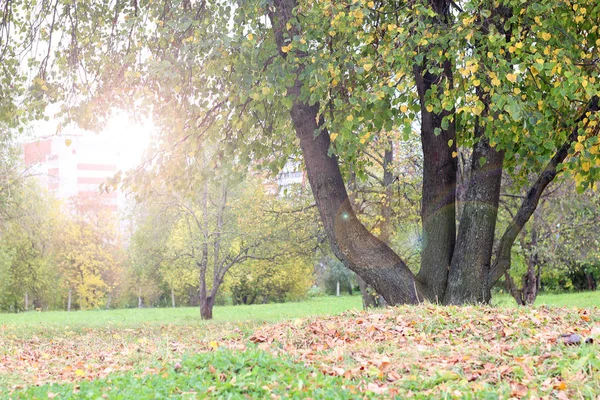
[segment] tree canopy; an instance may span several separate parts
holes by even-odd
[[[165,1],[99,3],[16,3],[3,26],[22,26],[26,36],[35,34],[49,48],[48,55],[34,63],[40,72],[33,83],[39,96],[62,101],[65,116],[93,127],[115,106],[150,111],[165,130],[162,138],[171,148],[152,160],[158,163],[196,151],[209,141],[221,148],[205,165],[216,167],[219,157],[230,157],[277,171],[292,157],[301,154],[323,224],[335,255],[393,304],[426,300],[457,304],[489,301],[491,288],[510,266],[511,246],[536,208],[543,191],[558,176],[575,179],[578,191],[595,188],[600,172],[598,133],[600,36],[598,32],[600,5],[591,0],[523,3],[515,1],[324,1],[310,2],[291,0],[221,2]],[[414,130],[419,132],[423,157],[422,217],[423,237],[420,272],[415,275],[387,244],[373,236],[357,218],[346,192],[347,173],[364,179],[371,161],[361,156],[374,142],[391,132],[402,132],[407,139]],[[498,206],[504,172],[524,195],[505,231],[497,232]],[[21,19],[40,4],[42,16],[30,32]],[[459,153],[469,160],[463,172],[458,170]],[[457,200],[456,186],[465,181],[465,195]],[[8,52],[7,66],[17,52]]]

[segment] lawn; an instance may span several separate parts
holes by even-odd
[[[15,328],[25,328],[25,331],[63,327],[68,327],[72,330],[83,328],[111,327],[118,328],[135,328],[148,325],[193,325],[202,324],[198,308],[187,307],[183,308],[153,308],[109,310],[78,311],[70,312],[59,311],[45,312],[30,312],[18,314],[0,314],[0,325],[8,325]],[[334,315],[352,309],[362,309],[361,296],[345,296],[335,297],[315,297],[305,301],[263,305],[217,306],[214,311],[214,319],[208,323],[256,323],[280,321],[288,319],[310,316],[325,315]]]
[[[215,308],[215,321],[200,322],[197,309],[156,309],[41,313],[33,312],[17,315],[0,315],[0,398],[249,398],[381,398],[505,398],[509,397],[594,398],[600,391],[598,344],[600,340],[600,317],[595,309],[572,307],[587,307],[600,299],[596,292],[571,295],[543,295],[539,301],[553,307],[518,308],[514,307],[445,307],[429,305],[399,307],[367,312],[360,311],[360,297],[322,297],[298,303]],[[582,344],[567,346],[561,334],[579,334]],[[498,297],[498,304],[512,305],[508,298]],[[595,339],[594,343],[582,343],[589,338]],[[558,303],[569,307],[554,308]]]

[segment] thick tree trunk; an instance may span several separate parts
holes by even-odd
[[[292,100],[291,117],[303,154],[308,177],[319,212],[333,252],[346,266],[360,276],[387,300],[388,304],[417,303],[423,300],[425,289],[415,278],[413,274],[396,253],[369,232],[357,218],[351,206],[335,155],[329,155],[330,139],[319,114],[319,104],[310,105],[299,99],[302,84],[298,79],[288,91],[288,96]],[[296,4],[294,0],[275,0],[273,12],[270,16],[277,44],[280,49],[288,43],[284,37],[295,32],[288,32],[286,25],[293,15],[293,10]],[[281,57],[287,57],[286,53],[280,52]],[[300,75],[301,70],[295,72]]]
[[[479,141],[475,147],[471,161],[471,177],[462,216],[459,227],[455,250],[453,255],[448,278],[448,284],[444,300],[444,304],[487,303],[491,297],[487,282],[494,242],[494,236],[498,209],[504,154],[491,147],[487,138],[479,131]]]
[[[447,282],[448,272],[454,250],[456,234],[456,213],[455,209],[456,195],[457,161],[453,154],[456,150],[455,125],[454,121],[449,122],[447,129],[442,129],[442,119],[453,112],[432,113],[427,110],[427,93],[432,86],[446,83],[452,87],[452,74],[450,62],[443,62],[444,75],[433,75],[427,71],[427,67],[417,66],[413,69],[421,106],[421,140],[423,152],[423,168],[422,205],[421,209],[422,233],[421,267],[417,278],[429,287],[432,293],[432,301],[439,302],[443,300]],[[439,132],[436,136],[436,128]]]

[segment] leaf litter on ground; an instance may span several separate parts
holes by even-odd
[[[256,350],[269,353],[278,358],[291,360],[324,375],[342,378],[361,393],[385,397],[522,398],[595,398],[600,391],[600,363],[597,346],[600,329],[600,319],[595,309],[535,308],[502,309],[490,307],[446,307],[434,305],[396,307],[368,312],[354,311],[331,317],[312,317],[272,324],[255,325],[223,324],[176,326],[148,326],[135,329],[93,329],[76,332],[59,330],[21,340],[7,328],[0,328],[0,386],[3,375],[18,377],[9,388],[0,389],[6,393],[22,386],[85,381],[136,371],[149,375],[158,375],[165,366],[176,367],[186,355],[226,349],[240,354]],[[565,335],[585,340],[591,344],[566,345]]]

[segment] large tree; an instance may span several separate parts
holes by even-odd
[[[431,301],[452,304],[488,302],[491,288],[509,267],[512,244],[535,210],[543,191],[560,174],[574,177],[581,191],[592,185],[600,175],[598,159],[598,77],[600,4],[593,0],[524,3],[513,1],[318,1],[276,0],[261,2],[163,1],[145,3],[136,1],[99,6],[66,3],[53,10],[69,34],[56,54],[57,64],[77,73],[48,78],[51,89],[63,85],[66,93],[76,93],[87,105],[69,109],[84,123],[96,122],[106,104],[135,106],[148,99],[158,119],[170,122],[182,136],[168,137],[174,147],[196,147],[214,123],[222,124],[222,148],[236,151],[236,157],[256,163],[260,158],[276,170],[287,158],[274,156],[273,149],[284,154],[301,150],[307,174],[329,241],[336,256],[393,304]],[[365,168],[359,157],[369,142],[392,130],[407,132],[418,126],[423,152],[422,222],[424,240],[419,274],[414,274],[396,252],[366,229],[353,210],[338,159],[357,171]],[[497,232],[498,207],[503,171],[510,173],[524,196],[505,232]],[[457,154],[465,154],[469,161],[463,170],[458,169]],[[456,186],[464,181],[466,189],[457,203]],[[175,104],[193,105],[170,114]]]

